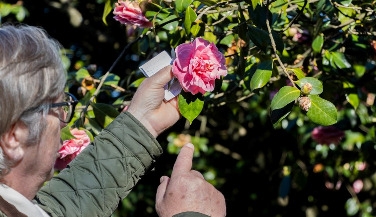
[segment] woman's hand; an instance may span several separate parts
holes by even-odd
[[[168,101],[164,101],[164,87],[173,77],[171,70],[171,66],[166,66],[159,71],[155,74],[148,78],[146,78],[138,88],[127,110],[145,126],[154,137],[156,137],[166,129],[170,127],[178,121],[180,117],[176,97]]]

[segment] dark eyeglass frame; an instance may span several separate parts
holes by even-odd
[[[79,102],[76,97],[72,94],[68,92],[63,93],[70,98],[73,99],[70,101],[55,103],[50,104],[50,107],[53,108],[61,107],[65,106],[69,106],[69,110],[66,115],[67,115],[67,120],[62,120],[59,118],[60,121],[64,123],[69,123],[72,119],[74,115],[75,107],[78,103]]]

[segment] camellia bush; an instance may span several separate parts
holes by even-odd
[[[117,57],[106,62],[110,66],[105,69],[98,63],[104,54],[98,58],[88,58],[89,54],[65,45],[62,57],[68,72],[67,90],[76,95],[79,100],[74,118],[63,132],[67,139],[72,139],[71,128],[85,129],[90,137],[94,137],[122,111],[126,109],[136,89],[145,77],[139,68],[162,52],[168,52],[175,77],[172,82],[177,82],[181,89],[178,99],[179,109],[183,117],[177,124],[157,138],[166,149],[166,153],[157,164],[155,171],[145,177],[120,205],[114,216],[144,216],[155,215],[154,198],[159,176],[168,173],[181,146],[190,141],[196,146],[194,168],[202,172],[205,178],[221,191],[226,196],[228,216],[349,216],[370,217],[376,215],[376,138],[375,134],[376,54],[376,1],[366,0],[250,0],[246,1],[184,0],[152,0],[148,1],[112,0],[101,0],[88,3],[74,2],[66,5],[52,0],[48,7],[58,7],[70,16],[68,21],[75,29],[90,24],[115,41],[110,47]],[[27,17],[33,15],[32,5],[0,2],[0,18],[33,24]],[[122,32],[116,37],[105,31]],[[95,12],[82,14],[95,8]]]

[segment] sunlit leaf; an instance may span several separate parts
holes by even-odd
[[[331,53],[332,59],[337,67],[341,69],[347,68],[351,68],[351,65],[347,60],[344,54],[345,53],[337,52],[333,52]]]
[[[323,99],[317,95],[309,95],[308,97],[310,98],[311,102],[311,106],[308,111],[307,115],[311,121],[317,124],[324,126],[332,125],[336,123],[337,121],[337,110],[335,106],[329,101]]]
[[[312,89],[310,93],[308,94],[316,95],[321,94],[323,91],[323,86],[321,81],[316,78],[312,77],[305,77],[295,82],[301,89],[306,83],[310,83],[312,85]]]
[[[320,53],[324,43],[324,36],[323,34],[319,34],[314,40],[312,43],[312,48],[314,52],[319,53]]]
[[[185,93],[181,94],[180,94],[178,98],[178,104],[179,110],[182,116],[185,117],[192,125],[192,121],[200,114],[202,110],[204,105],[204,101],[198,97],[188,97],[188,94],[183,94]]]
[[[357,94],[349,93],[351,94],[346,94],[346,100],[355,108],[353,109],[357,109],[357,106],[358,108],[360,102],[359,98]]]
[[[226,36],[220,41],[220,45],[221,44],[225,45],[230,46],[234,40],[234,35],[232,34],[230,34]]]
[[[206,25],[202,22],[199,22],[195,23],[195,24],[191,26],[191,34],[195,37],[199,36],[200,35],[204,34],[205,26]]]
[[[83,68],[79,69],[76,73],[76,82],[77,80],[80,84],[81,82],[84,78],[91,77],[91,75],[90,74],[86,68]]]
[[[178,13],[180,13],[184,12],[187,8],[192,2],[194,0],[176,0],[175,3],[175,8]]]
[[[250,85],[251,89],[252,90],[260,88],[264,86],[268,83],[270,79],[272,74],[273,64],[272,60],[267,60],[269,61],[260,62],[262,63],[258,64],[257,69],[254,75],[252,76]]]
[[[185,12],[184,22],[184,26],[186,30],[187,33],[191,32],[191,27],[192,23],[196,20],[197,16],[197,15],[194,10],[190,7],[187,7],[187,8]]]
[[[300,91],[298,88],[289,86],[284,86],[276,93],[272,100],[271,104],[271,108],[272,110],[279,109],[284,107],[290,103],[296,100],[300,95]]]
[[[113,8],[111,2],[111,0],[106,0],[103,12],[102,19],[103,23],[106,25],[108,25],[106,19],[106,18],[110,12],[111,12]]]
[[[130,87],[137,87],[135,88],[139,87],[139,86],[145,78],[146,77],[142,77],[136,80],[130,84]]]
[[[61,130],[60,136],[63,141],[66,140],[72,139],[75,137],[71,134],[70,127],[68,124],[67,126],[66,126],[63,128]]]
[[[106,85],[118,85],[119,80],[120,82],[120,77],[117,75],[112,73],[108,73],[110,74],[106,77],[106,79],[104,83]]]
[[[301,79],[305,77],[305,75],[303,71],[301,70],[303,69],[297,68],[290,68],[292,69],[288,69],[288,70],[293,72],[298,79]]]
[[[205,31],[204,36],[203,38],[210,42],[215,43],[216,43],[217,37],[213,32],[206,32]]]

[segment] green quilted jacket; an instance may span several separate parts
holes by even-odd
[[[120,114],[112,123],[97,136],[92,144],[91,144],[62,171],[56,176],[51,179],[37,194],[35,200],[43,210],[53,217],[109,217],[117,207],[120,200],[124,199],[130,192],[146,172],[152,168],[153,164],[162,153],[163,151],[156,139],[146,130],[142,124],[129,113],[125,112]],[[202,214],[194,212],[186,212],[173,216],[180,217],[202,217],[207,216]],[[0,217],[7,215],[0,211]]]

